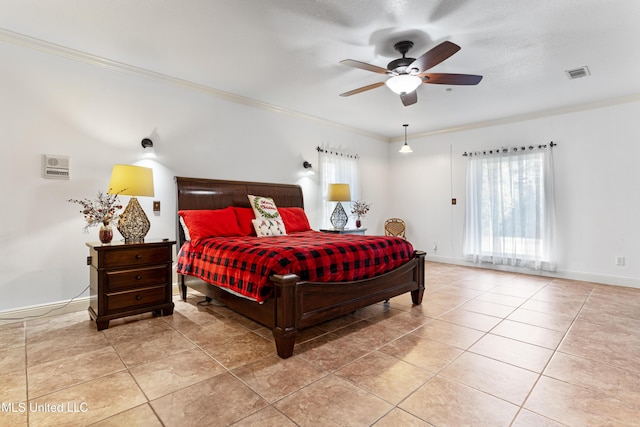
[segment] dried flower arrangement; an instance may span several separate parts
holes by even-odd
[[[123,207],[121,204],[117,194],[106,194],[101,191],[98,191],[97,197],[94,201],[86,198],[82,199],[69,199],[68,202],[81,204],[83,208],[80,212],[84,217],[86,223],[83,231],[88,233],[88,228],[102,224],[104,225],[108,225],[117,218],[119,213],[117,211]]]
[[[371,204],[361,201],[354,201],[351,205],[351,213],[355,215],[359,218],[363,217],[367,214],[370,209]]]

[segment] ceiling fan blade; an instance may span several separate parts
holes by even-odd
[[[476,85],[482,80],[483,76],[479,75],[461,74],[439,73],[425,73],[417,75],[422,78],[424,83],[434,84],[457,85]]]
[[[403,104],[404,106],[408,106],[416,103],[417,101],[417,91],[414,90],[413,92],[401,94],[400,96]]]
[[[407,70],[416,69],[420,72],[427,70],[442,62],[454,54],[461,49],[457,44],[448,41],[445,41],[428,51],[417,59],[407,67]]]
[[[359,61],[348,59],[340,61],[340,63],[357,68],[382,74],[387,74],[388,70],[384,68],[366,63]]]
[[[366,86],[355,89],[344,93],[340,94],[340,96],[345,97],[349,96],[363,92],[379,87],[384,85],[384,82],[379,82],[377,83],[371,84]]]

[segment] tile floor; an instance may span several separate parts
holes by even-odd
[[[85,311],[0,326],[0,425],[182,426],[426,426],[430,425],[549,426],[639,425],[640,419],[640,290],[431,263],[427,263],[427,288],[422,306],[412,306],[408,294],[304,331],[300,336],[293,358],[278,359],[269,331],[217,305],[199,306],[200,295],[192,294],[186,303],[176,299],[175,315],[162,318],[145,315],[113,321],[109,329],[98,332]]]

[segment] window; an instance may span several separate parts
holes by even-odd
[[[526,151],[522,150],[472,156],[469,160],[467,171],[465,234],[463,251],[466,258],[474,262],[486,262],[548,270],[555,270],[553,254],[555,231],[555,214],[553,180],[553,161],[551,149],[536,149]]]
[[[349,184],[350,190],[351,200],[359,200],[359,163],[358,156],[324,149],[318,147],[319,157],[319,171],[321,183],[321,197],[320,206],[322,206],[322,226],[326,228],[330,227],[329,218],[335,206],[335,202],[326,202],[327,194],[328,184],[335,183],[344,183]],[[349,206],[344,206],[346,211],[349,212]]]

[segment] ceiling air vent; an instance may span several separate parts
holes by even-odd
[[[569,79],[575,79],[588,76],[590,75],[589,68],[586,66],[578,68],[565,71]]]

